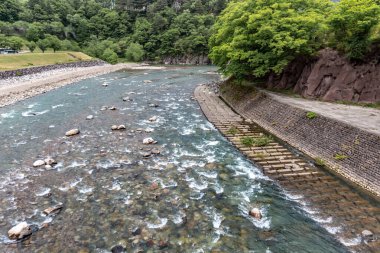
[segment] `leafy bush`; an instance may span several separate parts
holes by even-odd
[[[249,147],[255,146],[258,147],[267,146],[271,141],[272,143],[273,139],[271,136],[262,135],[264,136],[256,137],[257,138],[249,137],[245,137],[241,138],[241,142],[244,146]]]
[[[236,126],[233,126],[229,128],[227,132],[227,134],[235,135],[241,132],[239,130]]]
[[[317,117],[317,114],[314,112],[308,112],[307,111],[306,116],[308,119],[313,119]]]
[[[224,74],[233,75],[239,78],[247,76],[263,77],[272,72],[279,74],[292,60],[301,55],[312,55],[322,46],[327,28],[325,20],[332,3],[328,0],[245,0],[243,1],[232,1],[224,11],[217,21],[213,28],[213,33],[210,39],[209,44],[211,49],[210,56],[214,63],[220,67]]]
[[[112,50],[108,48],[108,49],[105,50],[101,58],[102,59],[112,64],[116,64],[118,61],[118,57],[116,53]]]
[[[142,60],[145,53],[143,48],[140,44],[136,43],[131,43],[127,49],[125,53],[125,56],[128,61],[138,62]]]
[[[330,28],[333,35],[332,45],[337,47],[337,49],[347,54],[351,59],[361,59],[369,49],[371,44],[371,38],[370,40],[371,30],[379,23],[380,17],[380,8],[375,0],[342,0],[338,3],[337,3],[330,16],[329,21]]]

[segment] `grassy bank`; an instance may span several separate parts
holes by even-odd
[[[83,53],[79,52],[59,52],[55,53],[51,52],[45,53],[30,53],[10,55],[0,55],[0,71],[12,70],[29,67],[38,66],[42,66],[61,63],[66,63],[87,60],[93,59],[91,57]]]

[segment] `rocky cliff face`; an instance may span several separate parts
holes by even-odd
[[[211,62],[209,58],[205,55],[185,55],[181,56],[171,56],[165,57],[162,61],[162,63],[169,65],[183,65],[181,64],[188,65],[207,65],[211,64]]]
[[[280,76],[271,75],[266,84],[267,88],[293,89],[297,93],[307,98],[317,98],[326,101],[342,101],[365,102],[380,102],[380,52],[373,54],[364,62],[359,63],[352,62],[332,49],[325,49],[320,51],[318,57],[311,59],[301,58],[294,61],[290,64]]]

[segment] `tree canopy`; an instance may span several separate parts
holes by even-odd
[[[235,76],[242,77],[252,75],[258,77],[262,77],[271,72],[280,73],[287,64],[298,56],[314,54],[321,46],[327,29],[324,23],[331,4],[329,0],[246,0],[244,1],[237,1],[230,4],[219,18],[214,27],[214,32],[210,39],[210,45],[211,51],[210,56],[215,64],[221,67],[225,74],[234,74]]]

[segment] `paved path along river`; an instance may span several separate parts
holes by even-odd
[[[331,233],[340,229],[339,224],[329,224],[329,219],[321,218],[318,212],[305,209],[295,196],[285,191],[245,157],[207,121],[192,95],[197,84],[218,80],[218,76],[209,72],[215,69],[203,67],[171,68],[163,70],[121,71],[81,81],[34,97],[0,109],[0,171],[0,252],[104,252],[124,248],[129,252],[346,252],[350,249],[343,244]],[[32,224],[35,230],[31,237],[18,243],[7,238],[7,230],[22,220]],[[32,167],[33,161],[51,156],[59,163],[52,168]],[[63,209],[54,215],[45,215],[42,210],[62,203]],[[252,218],[248,213],[251,207],[257,207],[264,216],[259,220]],[[65,132],[72,128],[80,128],[81,134],[71,137],[65,137]],[[126,125],[126,130],[111,131],[111,125]],[[148,136],[158,142],[149,146],[142,143]],[[85,120],[91,113],[93,120]],[[356,242],[354,237],[348,244]]]

